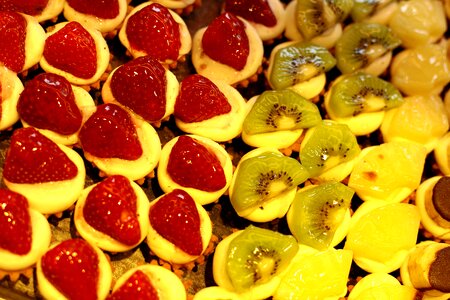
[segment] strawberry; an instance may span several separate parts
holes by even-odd
[[[95,75],[97,68],[97,55],[95,41],[88,31],[78,22],[69,22],[61,29],[47,38],[45,43],[43,56],[50,65],[56,68],[71,74],[79,78],[89,79]]]
[[[118,16],[119,12],[119,5],[118,0],[107,0],[109,1],[101,0],[88,0],[90,1],[82,0],[66,0],[67,4],[76,11],[80,13],[93,16],[102,19],[113,19]]]
[[[261,24],[267,27],[272,27],[276,25],[277,21],[267,1],[268,0],[225,0],[225,11],[230,12],[247,20],[259,24]]]
[[[144,56],[133,60],[119,67],[114,73],[111,80],[111,90],[114,97],[118,102],[126,106],[145,119],[150,122],[160,121],[166,113],[166,86],[167,84],[165,75],[166,69],[156,60],[148,56]]]
[[[96,111],[83,125],[79,133],[79,138],[83,151],[100,158],[117,158],[127,160],[135,160],[142,156],[142,148],[133,122],[129,113],[119,106],[115,104],[103,104],[98,106]]]
[[[97,289],[99,278],[99,260],[96,252],[85,240],[75,238],[64,241],[46,252],[41,259],[42,272],[48,281],[61,293],[69,299],[97,300]]]
[[[214,19],[209,25],[204,33],[202,40],[202,45],[204,53],[212,59],[229,66],[239,71],[245,67],[249,54],[249,42],[248,37],[245,31],[246,26],[240,19],[233,14],[228,12],[225,12]]]
[[[22,0],[0,0],[0,11],[10,11],[21,12],[29,15],[36,16],[41,14],[43,10],[47,7],[49,0],[28,0],[26,1]]]
[[[25,45],[27,21],[21,14],[13,12],[0,11],[0,63],[5,65],[9,69],[17,73],[21,72],[25,62]]]
[[[0,248],[4,249],[18,255],[25,255],[31,250],[32,236],[32,232],[28,201],[24,196],[15,192],[1,188],[0,193]]]
[[[141,270],[137,270],[115,291],[110,295],[108,296],[107,300],[126,300],[130,299],[149,300],[156,300],[160,299],[157,291],[151,282],[148,276]]]
[[[196,256],[201,254],[203,249],[200,228],[200,217],[195,202],[189,194],[183,190],[177,189],[163,196],[150,208],[149,217],[151,226],[163,237],[175,245],[188,254]]]
[[[83,208],[83,214],[85,219],[88,224],[97,230],[102,232],[110,236],[123,244],[132,246],[139,243],[141,235],[140,227],[137,215],[137,197],[129,181],[126,177],[119,175],[114,175],[104,180],[96,185],[87,196],[85,204]]]
[[[167,8],[157,3],[152,3],[129,17],[126,27],[126,35],[132,48],[146,53],[156,59],[162,62],[169,60],[177,61],[181,45],[180,36],[180,25],[176,22]]]
[[[78,172],[78,168],[59,147],[58,145],[40,133],[33,127],[16,129],[11,138],[11,143],[5,158],[3,172],[3,177],[7,180],[13,183],[25,183],[29,184],[51,182],[69,180],[75,177]]]
[[[75,102],[75,97],[70,84],[64,77],[50,73],[41,73],[27,83],[24,90],[20,95],[17,108],[20,118],[30,125],[37,128],[50,130],[58,133],[64,135],[74,134],[80,129],[82,121],[82,115]]]
[[[188,136],[180,136],[171,151],[168,162],[167,171],[174,182],[184,187],[188,187],[210,192],[217,191],[225,187],[226,181],[223,169],[218,159],[215,154],[210,152],[202,143]]]
[[[225,96],[211,80],[201,75],[193,74],[183,79],[180,85],[180,90],[175,105],[174,114],[177,118],[186,123],[199,122],[212,118],[212,117],[228,113],[231,111],[231,106]]]

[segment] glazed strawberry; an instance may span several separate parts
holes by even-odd
[[[98,106],[96,111],[83,125],[79,133],[79,137],[81,145],[84,151],[94,156],[101,158],[117,158],[127,160],[137,160],[142,154],[142,148],[133,122],[129,113],[119,106],[115,104],[103,104]]]
[[[27,21],[21,14],[13,12],[0,11],[0,63],[4,64],[9,69],[17,73],[21,71],[25,62],[25,45]]]
[[[47,62],[52,66],[80,78],[89,79],[95,75],[97,67],[97,55],[95,41],[88,31],[78,22],[68,22],[65,26],[55,33],[49,36],[46,40],[44,48],[44,56]]]
[[[217,191],[225,187],[226,181],[223,168],[215,155],[209,151],[206,147],[196,140],[188,136],[180,136],[174,145],[170,154],[167,169],[167,171],[173,181],[182,186],[193,188],[209,192]]]
[[[108,296],[107,300],[126,300],[130,299],[149,300],[156,300],[160,299],[157,291],[153,286],[147,275],[143,271],[137,270],[115,291],[109,296]]]
[[[225,96],[211,80],[201,75],[193,74],[183,79],[180,86],[180,90],[175,105],[174,115],[182,121],[187,123],[203,121],[219,115],[225,114],[231,112],[231,106]]]
[[[246,64],[249,53],[249,41],[245,29],[245,24],[237,17],[233,13],[226,12],[215,18],[207,28],[202,39],[202,48],[206,55],[215,60],[221,63],[229,66],[239,71],[243,69]]]
[[[41,265],[43,273],[47,280],[54,285],[57,290],[69,299],[74,299],[97,300],[97,288],[99,277],[99,260],[96,251],[85,241],[81,239],[70,239],[62,242],[48,251],[41,259]]]
[[[30,125],[37,128],[50,130],[63,135],[67,135],[75,133],[80,129],[82,121],[82,116],[80,111],[75,102],[75,97],[70,84],[64,77],[50,73],[41,73],[27,83],[24,90],[20,96],[17,107],[20,118]]]
[[[119,175],[114,175],[97,184],[88,195],[83,210],[83,214],[85,219],[88,224],[97,230],[102,232],[108,235],[122,243],[130,246],[139,243],[141,235],[140,226],[137,217],[137,197],[129,181],[126,177]]]
[[[166,69],[156,60],[148,56],[144,56],[133,60],[119,67],[114,73],[111,80],[111,90],[114,97],[118,102],[126,106],[149,122],[154,122],[162,119],[166,112],[166,86],[167,84],[165,75]]]
[[[90,15],[97,17],[101,19],[112,19],[116,17],[119,13],[119,4],[117,0],[107,0],[109,1],[101,0],[88,0],[90,1],[82,0],[66,0],[69,6],[78,12],[83,14]]]
[[[15,183],[26,183],[31,184],[69,180],[75,177],[78,172],[78,168],[59,147],[58,145],[40,133],[33,127],[16,129],[11,138],[11,143],[6,155],[3,171],[3,177],[10,182]]]
[[[151,226],[163,237],[190,255],[200,255],[203,248],[202,243],[202,239],[200,231],[200,217],[194,201],[188,193],[180,189],[176,189],[171,192],[161,197],[155,204],[151,206],[149,215]]]
[[[180,36],[180,25],[175,21],[170,12],[166,7],[156,3],[152,3],[129,17],[126,28],[126,33],[131,47],[144,52],[156,59],[162,62],[169,60],[177,61],[181,45]]]
[[[26,198],[20,194],[6,189],[0,189],[0,248],[11,252],[15,254],[22,255],[26,254],[31,250],[32,236],[32,232],[28,202]]]
[[[42,12],[47,6],[49,0],[26,0],[28,1],[20,0],[0,0],[0,11],[10,11],[21,12],[32,16],[36,16],[42,13]]]
[[[267,1],[269,0],[225,0],[225,11],[230,12],[238,16],[240,16],[249,21],[269,27],[272,27],[276,25],[277,21]]]

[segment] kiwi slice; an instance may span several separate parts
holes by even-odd
[[[246,215],[247,210],[260,206],[264,203],[270,201],[275,197],[295,188],[308,179],[309,175],[308,171],[301,165],[299,161],[291,157],[286,156],[281,153],[275,152],[268,150],[257,155],[243,160],[239,164],[233,178],[234,186],[230,199],[232,206],[239,215]]]
[[[379,58],[380,58],[397,47],[401,44],[401,40],[393,34],[389,27],[378,23],[354,23],[347,26],[342,35],[336,43],[335,54],[338,68],[342,73],[347,74],[366,67]]]
[[[353,0],[297,0],[296,9],[296,24],[298,29],[304,38],[308,40],[320,35],[330,28],[344,20],[350,13],[353,6]]]
[[[248,134],[254,134],[278,131],[281,130],[292,130],[311,127],[320,123],[322,119],[318,107],[313,103],[292,90],[286,89],[280,90],[265,91],[258,97],[243,123],[243,130]]]
[[[350,13],[352,20],[356,22],[360,22],[374,15],[374,14],[395,1],[396,0],[354,0],[354,3]]]
[[[350,188],[340,182],[330,181],[308,188],[304,188],[297,193],[288,213],[288,225],[292,233],[299,243],[307,245],[320,250],[324,250],[331,246],[336,230],[343,223],[346,212],[350,208],[351,200],[355,192]]]
[[[286,235],[270,230],[250,225],[237,235],[229,244],[226,267],[227,274],[230,279],[233,286],[237,292],[243,292],[254,286],[268,282],[287,267],[292,259],[296,254],[299,247],[297,242],[292,235]]]
[[[336,65],[336,60],[332,54],[324,47],[307,42],[298,42],[296,43],[289,44],[279,49],[276,52],[273,59],[271,71],[269,78],[270,83],[274,89],[283,89],[308,80],[314,77],[326,72],[331,69]]]
[[[398,89],[391,83],[373,75],[361,72],[357,72],[351,74],[345,75],[337,79],[331,88],[327,104],[327,110],[331,111],[336,117],[348,117],[355,116],[361,113],[379,111],[396,107],[402,104],[404,100]]]
[[[355,135],[351,131],[348,125],[336,123],[330,120],[323,120],[321,124],[309,129],[301,145],[300,152],[300,159],[301,163],[309,172],[311,177],[315,177],[328,170],[340,164],[348,161],[358,156],[361,151]]]

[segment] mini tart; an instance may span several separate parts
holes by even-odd
[[[0,10],[5,11],[7,10],[19,12],[26,14],[35,18],[38,22],[42,22],[54,19],[63,11],[64,3],[65,1],[58,0],[54,0],[40,1],[42,3],[33,4],[29,5],[28,1],[14,0],[13,1],[6,1],[6,3],[0,5]],[[9,4],[8,2],[13,2]]]
[[[180,43],[181,43],[177,60],[167,59],[165,61],[161,61],[162,64],[169,66],[176,66],[177,61],[183,61],[186,55],[191,51],[192,45],[192,40],[191,35],[187,26],[184,20],[176,13],[168,8],[169,12],[175,22],[179,24]],[[142,56],[150,55],[153,53],[147,53],[146,50],[133,48],[128,37],[127,30],[127,26],[130,18],[136,13],[150,5],[159,4],[152,1],[148,1],[137,6],[127,15],[121,28],[118,35],[120,40],[123,45],[127,50],[132,57],[135,58]]]
[[[153,287],[156,291],[159,299],[176,300],[182,300],[187,298],[185,287],[180,279],[176,274],[162,266],[146,264],[138,266],[128,270],[118,278],[112,290],[112,294],[127,284],[130,289],[133,288],[132,284],[127,282],[133,274],[139,271],[145,274]],[[143,292],[137,286],[137,291]]]
[[[226,181],[226,185],[219,190],[211,192],[189,187],[184,187],[174,182],[167,170],[170,154],[176,142],[178,141],[179,137],[175,137],[164,145],[161,152],[161,156],[159,162],[157,176],[158,182],[162,190],[166,193],[170,192],[175,189],[182,189],[189,193],[196,202],[205,205],[217,201],[227,190],[231,181],[233,172],[233,165],[230,157],[226,150],[218,143],[208,138],[195,135],[187,135],[200,143],[216,156],[220,162],[223,169]],[[195,173],[193,176],[197,176]]]
[[[72,90],[74,94],[75,98],[75,102],[79,109],[83,117],[82,123],[84,123],[95,109],[95,105],[94,101],[89,93],[84,89],[78,86],[72,85]],[[46,129],[42,129],[35,127],[39,132],[50,139],[56,143],[68,146],[72,146],[78,143],[78,131],[72,134],[68,135],[64,135],[51,130]],[[25,120],[21,119],[21,123],[23,127],[31,127]]]
[[[446,201],[441,198],[445,196],[443,194],[449,189],[450,183],[447,177],[439,176],[434,176],[421,183],[416,192],[415,203],[419,210],[421,217],[421,222],[425,229],[432,234],[435,238],[445,240],[450,240],[450,220],[441,215],[436,208],[434,202],[439,201],[441,206]],[[439,181],[439,185],[435,185],[438,183]],[[434,194],[435,190],[437,194]]]
[[[444,135],[438,142],[434,150],[434,156],[437,163],[440,171],[445,175],[450,175],[450,157],[449,153],[450,145],[450,132]]]
[[[198,212],[200,220],[200,230],[203,249],[201,254],[197,256],[189,254],[161,235],[154,229],[150,220],[148,233],[146,242],[153,253],[160,258],[172,264],[186,264],[194,261],[205,252],[210,242],[212,235],[212,223],[208,213],[202,205],[196,202],[195,201],[196,208]],[[162,195],[150,203],[149,215],[151,215],[151,207],[165,195]]]
[[[304,38],[298,29],[296,23],[295,19],[297,0],[292,0],[286,7],[286,27],[284,33],[287,39],[294,41],[300,41],[304,40]],[[342,34],[343,28],[342,24],[338,23],[333,27],[329,29],[320,35],[315,37],[310,40],[313,43],[324,47],[328,49],[333,48],[336,42]]]
[[[127,4],[127,0],[117,0],[118,9],[117,13],[114,17],[110,17],[106,18],[102,16],[97,16],[83,11],[71,6],[71,1],[66,0],[64,6],[64,17],[69,21],[76,21],[85,26],[96,29],[105,34],[106,33],[111,32],[119,27],[122,23],[126,16],[128,3]],[[95,2],[104,2],[102,1],[92,1]]]
[[[245,32],[249,41],[249,55],[247,58],[246,63],[243,69],[239,71],[232,67],[214,60],[203,51],[202,40],[207,27],[200,28],[193,36],[192,53],[192,62],[198,74],[200,74],[212,80],[215,79],[221,80],[233,86],[239,85],[246,86],[250,81],[254,81],[253,79],[257,74],[261,72],[261,65],[263,61],[264,53],[263,43],[256,30],[251,24],[242,18],[238,17],[245,24]]]
[[[82,26],[88,33],[94,41],[95,45],[95,49],[97,61],[95,74],[89,78],[82,78],[75,75],[66,70],[57,68],[49,63],[46,58],[44,53],[39,63],[42,69],[47,72],[54,73],[60,75],[64,77],[71,83],[75,85],[84,86],[91,85],[99,81],[107,69],[109,65],[110,58],[110,54],[108,46],[105,40],[102,35],[99,31],[82,25]],[[62,29],[71,22],[62,22],[55,25],[51,30],[47,32],[47,39]],[[74,64],[77,62],[73,62]]]
[[[0,119],[0,131],[3,130],[8,129],[12,126],[19,120],[19,116],[17,110],[17,103],[21,93],[23,91],[24,87],[22,82],[17,75],[17,74],[11,71],[7,68],[1,65],[0,70],[0,82],[1,90],[0,97],[1,105],[0,112],[1,110]]]
[[[432,241],[425,241],[417,244],[409,253],[400,269],[401,279],[404,285],[413,287],[423,292],[423,299],[448,299],[450,296],[450,287],[448,277],[449,271],[449,267],[448,263],[450,255],[450,245],[445,243],[440,243]]]
[[[147,235],[149,223],[147,215],[149,203],[149,201],[145,193],[139,185],[130,180],[129,182],[136,196],[137,214],[141,233],[141,237],[139,243],[130,246],[120,242],[107,234],[100,231],[94,228],[88,223],[84,217],[83,210],[85,206],[87,197],[92,190],[98,183],[85,188],[82,192],[76,203],[74,215],[74,223],[79,234],[87,241],[91,244],[96,246],[105,251],[114,252],[124,252],[130,250],[135,247],[143,241]]]
[[[178,128],[187,133],[201,136],[209,138],[217,142],[227,142],[239,136],[242,131],[242,124],[248,112],[248,106],[246,101],[237,89],[220,80],[211,80],[216,87],[220,90],[226,98],[231,106],[231,111],[226,114],[218,115],[206,120],[197,122],[185,122],[183,121],[175,115],[175,122]]]

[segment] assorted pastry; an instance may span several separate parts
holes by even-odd
[[[449,299],[450,219],[449,105],[450,61],[445,3],[437,0],[383,1],[267,0],[233,0],[213,1],[187,0],[92,0],[24,0],[0,1],[0,141],[2,146],[0,204],[0,283],[36,298],[51,299],[282,299]]]

